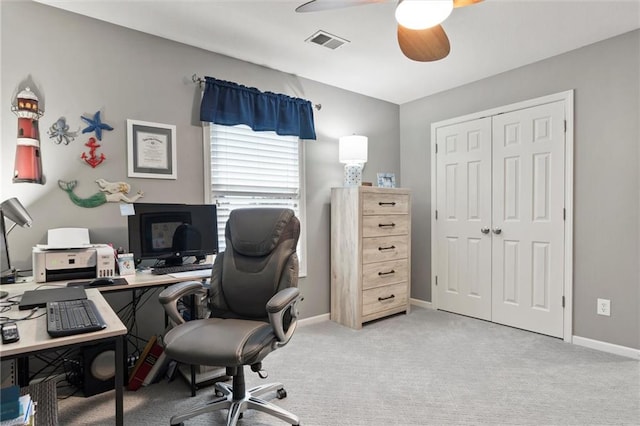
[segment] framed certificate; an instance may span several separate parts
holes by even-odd
[[[127,124],[127,130],[128,176],[138,178],[177,179],[176,132],[176,126],[128,119]]]

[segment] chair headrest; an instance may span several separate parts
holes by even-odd
[[[248,256],[264,256],[270,253],[277,245],[288,223],[294,216],[293,210],[289,209],[261,208],[248,208],[232,210],[225,229],[226,239],[230,241],[234,250],[243,255]]]

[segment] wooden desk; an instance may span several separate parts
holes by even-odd
[[[121,285],[112,285],[93,288],[87,288],[87,291],[91,290],[106,294],[126,291],[130,291],[135,295],[135,290],[145,290],[158,287],[166,287],[172,284],[187,281],[202,281],[210,278],[211,270],[198,270],[171,275],[154,275],[150,271],[144,272],[137,272],[133,275],[122,276],[127,282],[127,284]],[[3,286],[3,290],[7,291],[15,289],[17,291],[12,291],[9,297],[16,294],[20,294],[27,290],[55,288],[56,287],[66,287],[70,281],[87,281],[87,279],[58,281],[41,283],[34,282],[32,277],[22,277],[18,284],[14,284]],[[190,383],[192,395],[195,396],[198,381],[194,377],[194,371],[192,366],[191,379],[187,379]],[[192,303],[191,310],[195,309],[194,303],[195,299],[192,299]],[[165,327],[168,325],[166,315],[165,317]],[[127,351],[126,343],[122,351]],[[125,363],[126,353],[122,358]]]
[[[103,293],[122,291],[128,291],[153,287],[165,287],[175,283],[194,280],[199,282],[204,278],[209,278],[211,271],[205,270],[208,275],[205,277],[201,276],[206,272],[200,271],[193,271],[179,274],[175,276],[171,275],[155,275],[150,272],[136,272],[136,274],[119,277],[125,279],[128,284],[122,285],[113,285],[98,287],[96,289]],[[39,283],[34,282],[32,277],[25,277],[20,279],[20,285],[26,286],[22,291],[40,288],[66,287],[69,282],[78,281],[88,281],[88,279],[58,281]],[[6,291],[19,284],[4,285],[2,289]]]
[[[123,425],[123,394],[125,367],[124,340],[127,333],[126,327],[97,289],[86,289],[87,297],[94,302],[97,308],[107,325],[106,329],[99,331],[71,336],[52,338],[47,334],[46,315],[22,321],[17,321],[20,338],[18,342],[6,344],[0,344],[0,360],[27,357],[38,353],[91,343],[98,343],[102,341],[115,341],[115,362],[116,420],[116,425]],[[22,294],[26,290],[32,289],[37,286],[31,283],[15,284],[3,286],[3,290],[9,292],[9,297]],[[10,311],[4,313],[3,315],[13,319],[24,318],[31,311],[19,311],[15,305]],[[45,309],[39,308],[43,313]]]
[[[116,285],[101,287],[99,289],[102,293],[106,292],[141,289],[151,287],[166,287],[172,284],[187,281],[201,281],[204,279],[209,279],[211,275],[211,270],[198,270],[172,275],[155,275],[149,272],[138,272],[134,275],[131,275],[120,277],[125,279],[128,283],[127,285]]]

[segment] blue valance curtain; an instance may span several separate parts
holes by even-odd
[[[200,120],[225,125],[233,125],[244,124],[250,126],[253,131],[274,131],[280,135],[293,135],[303,139],[316,139],[313,115],[313,107],[310,101],[270,92],[262,92],[255,88],[251,88],[231,82],[219,80],[211,77],[205,77],[205,88],[201,104],[200,115]]]

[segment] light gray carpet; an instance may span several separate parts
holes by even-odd
[[[531,424],[542,425],[640,425],[640,363],[635,360],[565,343],[561,340],[444,312],[414,307],[409,315],[403,314],[369,324],[358,332],[328,321],[299,328],[288,346],[271,354],[263,363],[270,377],[263,382],[253,372],[247,371],[248,386],[276,381],[284,383],[288,397],[275,403],[298,415],[304,426],[356,425],[436,425],[445,424],[468,425],[476,424],[509,425]],[[187,383],[179,379],[170,383],[162,382],[133,392],[125,391],[125,425],[168,425],[170,416],[212,397],[213,388],[202,389],[191,399]],[[59,403],[60,425],[114,425],[114,391],[89,398],[71,397]],[[283,421],[255,412],[246,412],[241,425],[284,425]],[[226,424],[222,413],[204,415],[187,422],[185,426]]]

